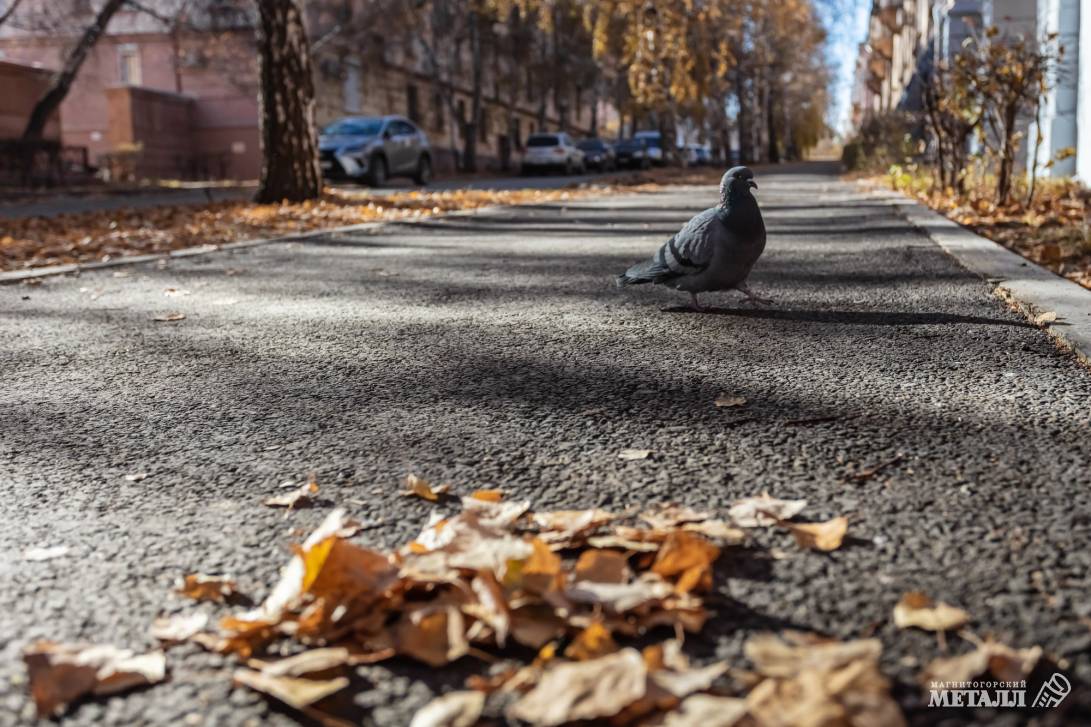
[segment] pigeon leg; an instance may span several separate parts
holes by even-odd
[[[704,312],[704,308],[699,301],[696,293],[691,292],[691,304],[693,309],[698,312]]]
[[[746,283],[741,283],[735,287],[747,297],[742,299],[742,302],[752,302],[760,305],[771,304],[774,302],[772,299],[760,297],[753,292]]]

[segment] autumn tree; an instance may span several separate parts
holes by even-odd
[[[258,35],[260,70],[259,111],[263,159],[259,186],[256,196],[257,202],[300,201],[317,198],[322,190],[315,119],[315,92],[310,48],[299,0],[256,0],[259,16]]]

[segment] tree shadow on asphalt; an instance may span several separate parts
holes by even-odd
[[[699,312],[687,306],[672,306],[661,310],[665,313],[699,315],[718,315],[757,319],[856,325],[878,325],[891,326],[957,324],[984,325],[998,325],[1025,328],[1038,328],[1027,322],[935,312],[912,313],[902,312],[868,311],[756,309],[708,307]]]

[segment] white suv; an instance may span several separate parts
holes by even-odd
[[[530,135],[527,140],[521,166],[521,173],[526,174],[539,169],[561,169],[566,174],[583,173],[585,169],[584,154],[565,132],[556,133],[538,133]]]

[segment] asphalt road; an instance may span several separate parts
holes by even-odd
[[[832,555],[799,552],[783,532],[759,532],[760,549],[723,565],[713,621],[686,646],[698,659],[725,658],[745,668],[740,644],[756,631],[793,627],[848,637],[873,633],[885,643],[883,666],[914,724],[1021,724],[1026,713],[927,709],[914,682],[921,665],[940,653],[933,636],[893,628],[890,609],[905,590],[921,590],[971,612],[974,630],[1020,647],[1039,645],[1062,661],[1078,690],[1040,723],[1088,721],[1091,496],[1088,491],[1091,375],[884,204],[814,167],[811,174],[758,175],[771,241],[750,282],[776,304],[757,310],[724,293],[706,315],[677,309],[685,296],[656,288],[614,289],[611,277],[650,252],[693,213],[715,201],[715,189],[692,188],[535,206],[209,256],[0,288],[0,640],[0,724],[28,714],[19,650],[32,639],[90,640],[140,648],[153,646],[146,628],[156,615],[193,608],[170,591],[180,574],[232,572],[246,592],[261,599],[287,557],[290,527],[310,529],[338,502],[362,519],[386,523],[360,537],[383,546],[398,545],[420,529],[434,506],[398,495],[406,471],[464,486],[497,485],[542,507],[622,507],[668,500],[714,509],[762,491],[809,500],[808,517],[850,516],[852,542]],[[173,679],[165,685],[79,706],[71,724],[291,724],[291,718],[251,693],[230,688],[230,662],[188,646],[169,652]],[[375,687],[358,700],[372,724],[399,725],[437,689],[485,667],[468,659],[456,669],[435,673],[401,660],[365,669]],[[300,479],[315,471],[327,504],[285,516],[260,504],[286,479]],[[20,560],[25,547],[65,545],[70,555],[41,563]],[[723,391],[747,398],[743,409],[716,409],[712,402]],[[625,462],[615,453],[633,447],[654,450],[652,460]],[[866,482],[845,476],[902,457]],[[153,323],[153,315],[185,312],[177,323]]]

